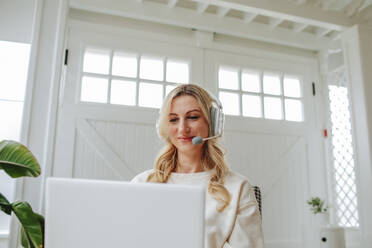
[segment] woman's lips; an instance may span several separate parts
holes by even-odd
[[[178,139],[181,141],[192,141],[192,139],[194,136],[190,137],[179,137]]]

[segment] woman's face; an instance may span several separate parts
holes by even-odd
[[[208,125],[206,120],[197,101],[193,96],[187,95],[183,95],[177,97],[173,99],[171,104],[170,113],[168,117],[168,133],[171,143],[177,148],[178,152],[196,152],[202,150],[202,145],[192,145],[192,138],[196,136],[200,136],[204,138],[208,136]]]

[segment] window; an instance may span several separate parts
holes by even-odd
[[[337,225],[344,227],[359,227],[359,222],[357,196],[354,155],[353,143],[351,125],[351,114],[349,108],[349,103],[348,88],[343,86],[329,85],[330,116],[332,128],[332,133],[331,146],[333,161],[332,165],[333,185],[333,191],[337,221]]]
[[[120,105],[145,107],[150,108],[160,108],[164,97],[167,94],[180,83],[189,83],[190,73],[190,63],[185,60],[181,60],[174,58],[152,56],[144,54],[135,54],[126,52],[92,48],[86,48],[84,54],[81,82],[80,102],[89,102]]]
[[[304,121],[303,106],[302,85],[300,77],[281,73],[276,73],[246,68],[242,68],[227,66],[220,66],[218,73],[219,98],[227,115],[231,115],[249,117],[291,121],[300,122]]]
[[[23,109],[24,98],[27,78],[30,45],[28,44],[0,41],[0,124],[0,140],[9,139],[19,141]],[[8,200],[13,201],[14,179],[10,178],[3,170],[0,170],[0,185],[1,193],[3,193]],[[8,233],[10,217],[1,211],[0,212],[0,232]]]

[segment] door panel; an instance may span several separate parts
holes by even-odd
[[[213,92],[218,95],[219,66],[239,71],[247,70],[276,72],[285,75],[298,75],[302,80],[302,98],[304,118],[304,122],[290,122],[290,121],[227,115],[223,141],[227,151],[228,164],[235,170],[248,177],[251,184],[259,186],[262,192],[263,222],[263,227],[265,239],[265,247],[313,247],[311,242],[303,242],[311,219],[306,201],[309,196],[311,179],[309,171],[310,165],[314,163],[313,158],[321,157],[322,151],[319,146],[314,145],[320,138],[320,132],[317,132],[314,109],[314,98],[311,93],[311,83],[316,73],[312,72],[314,68],[295,63],[245,56],[213,51],[206,51],[206,66],[205,64],[207,82],[214,82]],[[238,94],[248,94],[244,90],[239,89],[227,91]],[[253,94],[263,97],[266,95],[262,92]],[[319,170],[314,173],[318,175],[325,172]],[[286,99],[283,94],[282,99]]]
[[[157,152],[161,149],[162,143],[156,133],[155,126],[158,110],[154,108],[144,108],[136,106],[125,106],[103,103],[80,102],[80,88],[85,47],[97,47],[101,49],[147,54],[164,57],[178,58],[190,61],[190,81],[199,81],[202,76],[201,69],[202,55],[197,49],[158,42],[140,40],[122,35],[104,34],[98,32],[88,31],[75,27],[70,27],[68,46],[69,52],[69,64],[66,71],[66,79],[62,84],[61,95],[59,110],[55,156],[53,171],[53,176],[121,180],[129,180],[142,171],[152,168]],[[109,80],[119,78],[112,76],[107,76]],[[138,79],[137,84],[142,80]]]

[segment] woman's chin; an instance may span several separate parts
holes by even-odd
[[[184,153],[183,152],[187,153],[192,152],[196,152],[200,150],[201,148],[201,146],[199,145],[195,145],[191,143],[193,142],[182,142],[181,144],[177,144],[176,149],[177,147],[178,152]]]

